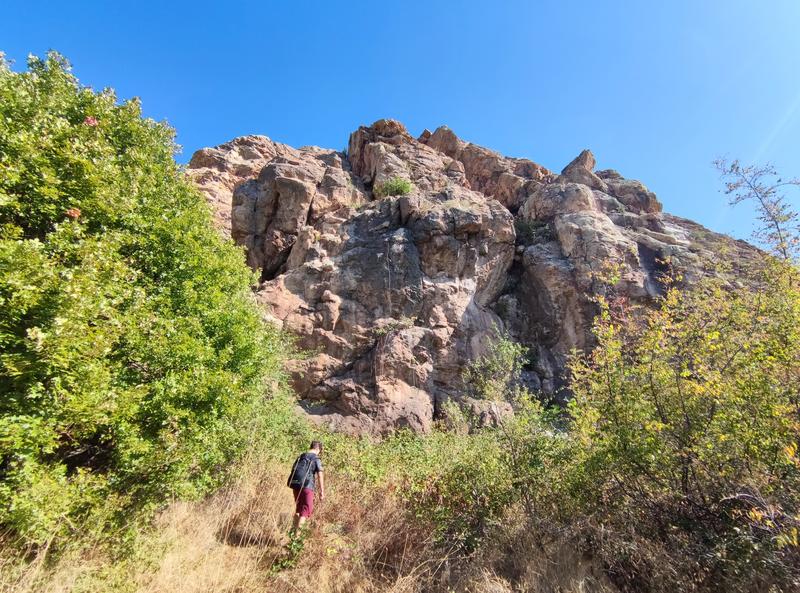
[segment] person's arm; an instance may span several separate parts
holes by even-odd
[[[318,456],[316,462],[314,469],[314,476],[317,482],[317,487],[319,491],[319,500],[325,500],[325,475],[322,469],[322,462]]]
[[[320,501],[324,500],[325,496],[324,477],[324,472],[321,471],[317,473],[317,479],[318,487],[319,491]]]

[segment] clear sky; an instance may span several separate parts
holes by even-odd
[[[184,151],[177,159],[185,162],[197,148],[218,144],[239,135],[257,133],[296,146],[311,144],[342,149],[351,130],[385,116],[400,119],[413,134],[446,123],[462,138],[560,170],[585,147],[594,150],[600,168],[615,168],[627,177],[640,179],[658,194],[667,210],[739,237],[748,237],[752,226],[748,210],[727,208],[711,160],[724,154],[748,162],[772,161],[785,176],[800,176],[800,0],[541,1],[366,1],[320,2],[311,0],[202,2],[154,1],[115,2],[7,0],[0,11],[0,49],[22,69],[27,53],[42,54],[51,47],[66,55],[84,84],[115,87],[121,97],[141,96],[146,114],[175,126]]]

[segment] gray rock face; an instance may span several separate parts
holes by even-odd
[[[498,330],[525,344],[533,354],[523,379],[546,397],[562,398],[566,357],[571,348],[589,348],[598,273],[613,265],[620,277],[616,290],[632,300],[646,301],[660,294],[659,278],[672,265],[689,283],[703,274],[713,251],[726,244],[734,257],[747,257],[753,249],[662,212],[657,197],[638,181],[627,180],[613,170],[594,172],[595,158],[585,150],[557,176],[529,160],[509,158],[461,140],[445,126],[414,139],[398,121],[382,120],[351,134],[347,155],[314,147],[294,149],[260,136],[245,137],[194,154],[188,172],[208,198],[221,229],[246,248],[248,264],[262,274],[256,294],[268,317],[294,336],[308,355],[291,363],[292,377],[303,406],[312,417],[349,432],[383,433],[402,427],[427,432],[442,403],[452,397],[478,410],[481,403],[465,401],[462,368],[485,351]],[[407,195],[377,198],[372,190],[396,176],[412,181],[413,190]]]

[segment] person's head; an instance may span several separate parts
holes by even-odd
[[[317,440],[313,440],[310,445],[310,450],[314,451],[318,454],[322,453],[323,450],[323,446],[321,441]]]

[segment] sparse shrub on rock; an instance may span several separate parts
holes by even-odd
[[[407,179],[400,177],[394,177],[376,186],[374,192],[377,197],[397,196],[406,195],[413,191],[413,184]]]

